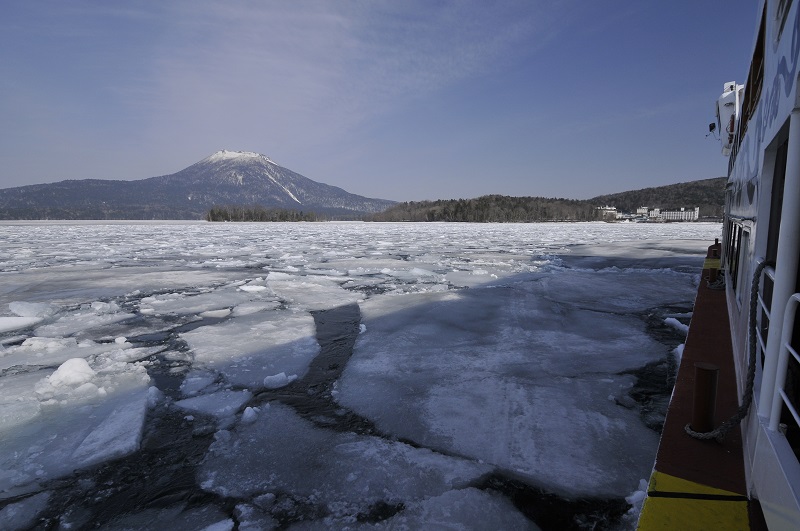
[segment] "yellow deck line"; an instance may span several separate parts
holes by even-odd
[[[650,479],[649,492],[678,492],[709,495],[730,496],[741,496],[741,494],[700,484],[674,476],[660,472],[654,471]]]
[[[651,476],[648,494],[641,512],[637,529],[643,531],[666,529],[676,529],[682,531],[723,529],[749,531],[748,503],[745,497],[739,494],[696,483],[656,471]]]
[[[720,269],[720,264],[721,266],[720,259],[718,258],[706,258],[704,262],[703,269]]]

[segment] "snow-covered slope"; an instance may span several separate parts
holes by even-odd
[[[177,173],[135,181],[75,180],[0,190],[0,218],[81,218],[152,219],[199,219],[214,205],[263,206],[269,208],[281,208],[339,215],[356,215],[381,211],[392,205],[392,201],[368,198],[349,193],[342,189],[314,181],[275,163],[263,155],[251,152],[221,150]]]

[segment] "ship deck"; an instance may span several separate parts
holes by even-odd
[[[661,438],[655,463],[638,526],[638,530],[669,529],[691,530],[696,529],[757,530],[766,529],[758,502],[747,497],[741,431],[735,428],[722,441],[693,439],[683,428],[692,421],[695,374],[695,362],[710,363],[719,367],[715,422],[715,427],[733,415],[738,408],[738,398],[725,291],[709,289],[703,279],[698,290],[690,327]]]

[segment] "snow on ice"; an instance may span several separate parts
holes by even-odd
[[[20,530],[38,521],[57,527],[99,525],[112,529],[188,525],[208,529],[333,528],[536,528],[536,519],[487,479],[518,482],[566,500],[585,495],[619,501],[620,511],[579,517],[619,519],[641,499],[630,494],[651,470],[658,438],[630,393],[636,384],[635,370],[679,355],[684,326],[677,318],[689,312],[706,248],[721,231],[716,224],[387,224],[331,223],[273,224],[0,222],[0,528]],[[110,473],[124,456],[135,456],[143,482],[123,475],[96,485],[98,466]],[[344,306],[355,307],[355,322],[324,331],[320,323]],[[110,509],[104,496],[127,489],[140,504]],[[655,322],[674,328],[675,340],[670,345],[648,332]],[[159,498],[177,488],[185,497]]]

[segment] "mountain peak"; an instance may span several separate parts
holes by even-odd
[[[209,209],[217,205],[261,206],[266,208],[295,209],[355,219],[362,214],[383,211],[395,202],[368,198],[349,193],[337,187],[314,181],[277,164],[262,154],[245,151],[220,150],[208,157],[176,173],[134,181],[81,180],[0,190],[0,219],[32,219],[36,218],[95,219],[202,219]]]
[[[267,157],[258,153],[246,151],[230,151],[224,149],[216,152],[206,159],[206,161],[211,162],[239,159],[261,159],[274,164],[269,157]]]

